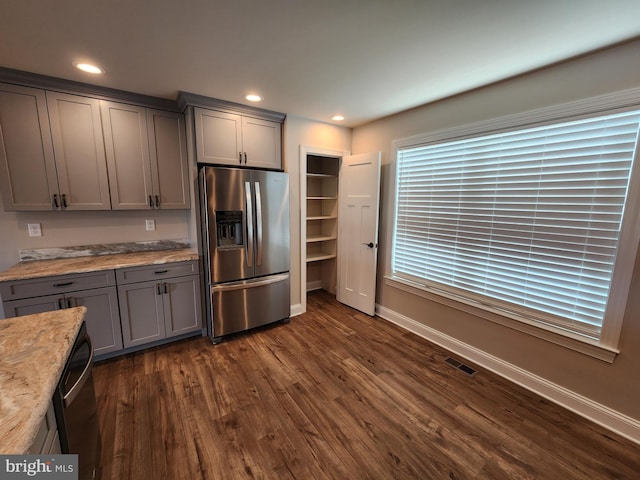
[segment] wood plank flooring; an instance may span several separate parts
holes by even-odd
[[[345,307],[323,292],[310,295],[306,314],[293,318],[290,323],[239,335],[214,347],[207,338],[195,338],[97,364],[94,370],[103,445],[103,480],[252,479],[590,479],[640,479],[640,447],[481,368],[475,377],[468,376],[444,362],[448,352],[379,318],[372,318]]]

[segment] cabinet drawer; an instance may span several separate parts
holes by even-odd
[[[139,282],[150,281],[167,278],[191,275],[199,273],[199,261],[189,261],[187,262],[181,262],[161,264],[151,266],[126,268],[116,270],[116,280],[119,285]]]
[[[44,277],[36,279],[13,281],[0,283],[0,293],[3,301],[14,300],[83,290],[111,286],[115,285],[115,275],[113,270],[107,270],[103,271],[82,274],[78,274]]]

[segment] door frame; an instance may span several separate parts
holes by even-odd
[[[300,176],[299,180],[300,190],[300,280],[300,298],[301,300],[300,311],[295,314],[300,314],[306,312],[307,298],[307,264],[306,260],[307,252],[307,244],[306,240],[307,234],[306,218],[307,214],[307,177],[307,156],[311,155],[334,158],[339,158],[342,162],[342,158],[351,154],[350,151],[333,149],[322,147],[304,145],[300,144],[299,167]]]

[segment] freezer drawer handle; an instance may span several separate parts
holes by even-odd
[[[71,389],[64,395],[63,399],[65,407],[67,407],[71,404],[78,394],[88,379],[91,373],[93,364],[94,351],[92,343],[90,338],[88,334],[86,334],[84,339],[88,345],[90,353],[88,361],[81,375]]]
[[[290,276],[286,273],[284,274],[275,275],[264,279],[252,281],[248,281],[236,282],[225,284],[216,285],[211,287],[211,292],[219,292],[226,291],[239,290],[258,287],[276,283],[284,281]]]

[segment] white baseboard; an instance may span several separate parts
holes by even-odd
[[[306,287],[307,292],[318,290],[323,288],[322,284],[322,280],[314,280],[316,281],[311,281],[307,282]]]
[[[380,305],[376,305],[376,315],[426,339],[507,379],[535,393],[636,443],[640,444],[640,421],[632,418],[527,371],[463,342]]]
[[[290,316],[293,317],[301,314],[305,312],[304,308],[303,308],[302,304],[294,304],[296,305],[291,305]]]

